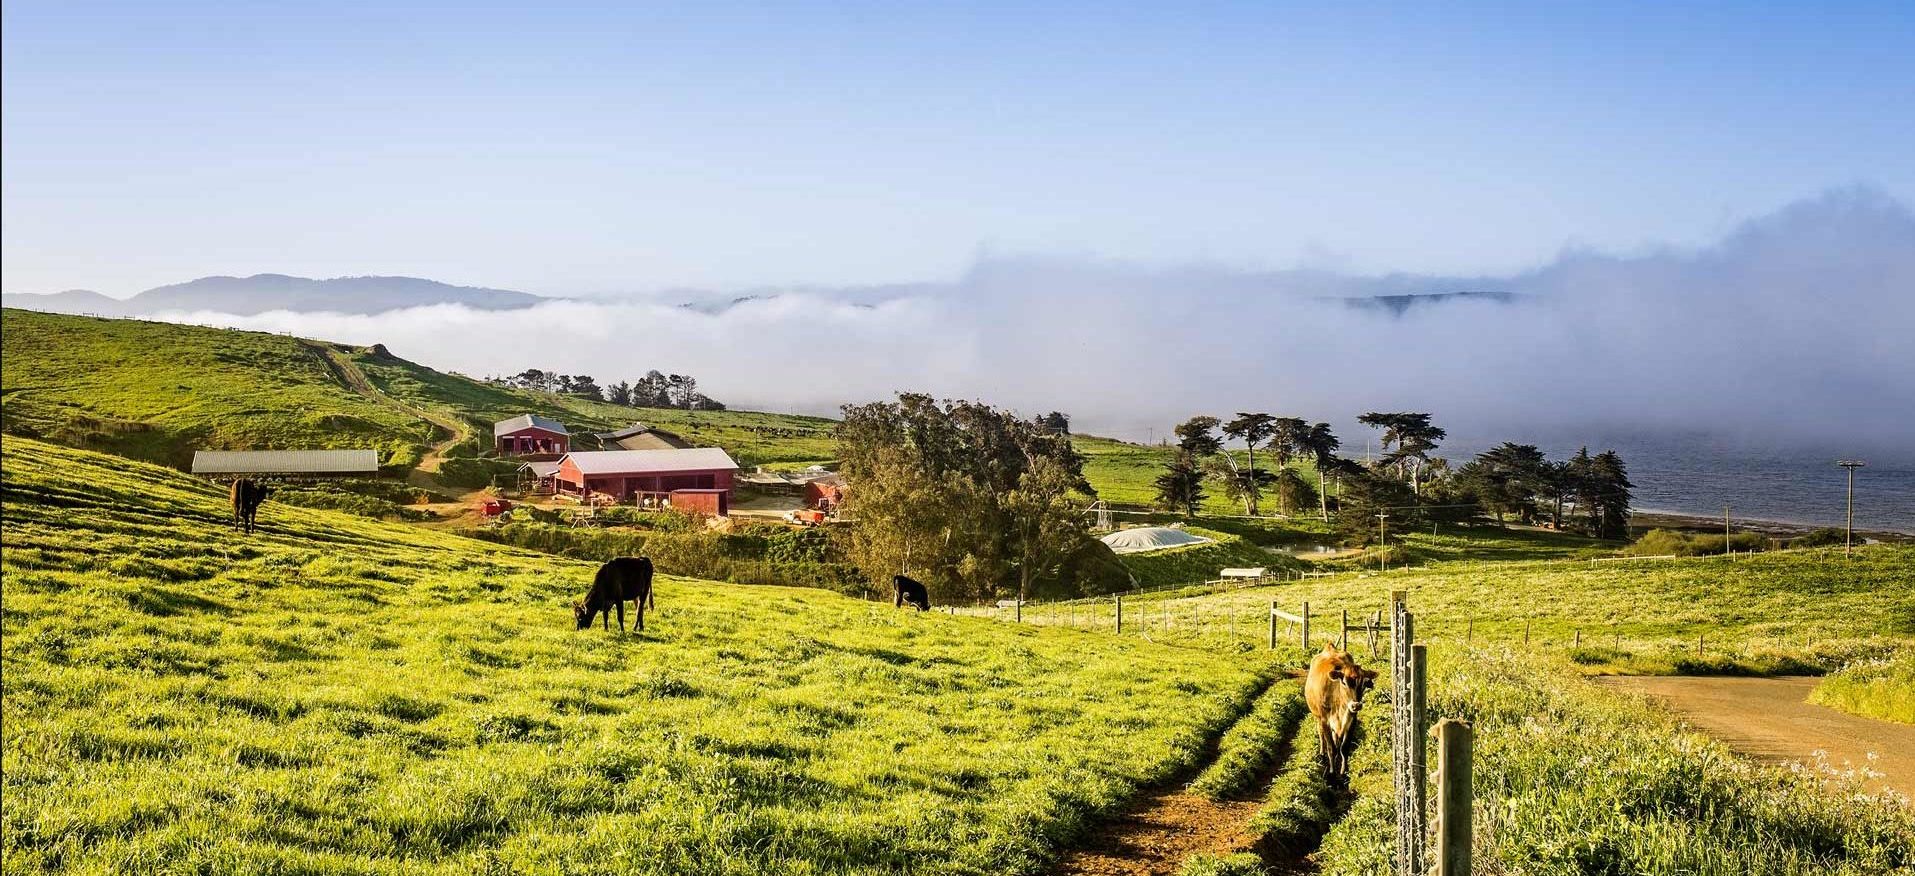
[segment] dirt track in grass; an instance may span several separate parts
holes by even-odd
[[[1144,794],[1128,812],[1096,829],[1078,848],[1065,856],[1054,871],[1057,876],[1168,876],[1177,872],[1187,858],[1199,853],[1222,855],[1243,852],[1263,853],[1272,872],[1284,874],[1314,872],[1304,857],[1273,858],[1268,851],[1257,848],[1257,837],[1246,829],[1263,804],[1263,797],[1272,779],[1289,758],[1290,747],[1286,741],[1268,769],[1249,785],[1249,793],[1217,802],[1184,789],[1201,768]]]
[[[1865,766],[1884,775],[1870,782],[1872,789],[1890,788],[1915,799],[1915,727],[1854,715],[1806,702],[1818,679],[1811,677],[1754,678],[1730,677],[1621,676],[1598,679],[1605,685],[1649,694],[1662,701],[1700,731],[1720,739],[1732,749],[1752,759],[1772,763],[1799,762],[1812,765],[1815,751],[1824,751],[1830,767]]]

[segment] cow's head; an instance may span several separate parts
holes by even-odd
[[[1331,682],[1341,684],[1349,690],[1349,708],[1352,713],[1359,711],[1365,694],[1373,686],[1378,675],[1376,671],[1363,669],[1354,660],[1349,653],[1337,649],[1333,646],[1327,646],[1324,654],[1332,660],[1329,674]]]
[[[594,613],[587,606],[585,600],[576,600],[573,606],[573,611],[575,616],[576,630],[584,630],[589,626]]]

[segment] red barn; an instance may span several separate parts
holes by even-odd
[[[727,516],[737,464],[720,448],[666,449],[571,452],[560,460],[556,480],[558,492],[588,501],[596,497],[608,497],[617,502],[633,501],[644,507],[675,507],[715,516]]]
[[[533,414],[527,414],[495,423],[495,449],[500,455],[513,456],[548,454],[561,455],[569,451],[569,432],[562,423]]]

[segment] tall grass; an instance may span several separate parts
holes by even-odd
[[[1856,661],[1825,677],[1810,695],[1810,701],[1859,715],[1915,725],[1915,648],[1908,648],[1888,656]]]
[[[1471,720],[1475,730],[1476,870],[1484,873],[1685,876],[1724,874],[1891,874],[1915,868],[1915,814],[1902,801],[1866,794],[1853,778],[1811,770],[1786,770],[1743,762],[1718,743],[1682,730],[1674,718],[1645,700],[1602,690],[1577,678],[1560,662],[1504,650],[1481,649],[1439,660],[1431,681],[1431,716]],[[1386,873],[1394,814],[1387,805],[1386,747],[1357,757],[1357,769],[1382,792],[1368,794],[1332,832],[1320,855],[1325,873]],[[1371,735],[1384,733],[1387,715],[1368,717]]]

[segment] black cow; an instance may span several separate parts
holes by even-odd
[[[612,613],[616,610],[621,632],[625,630],[624,601],[636,600],[636,615],[635,632],[644,630],[644,614],[648,603],[655,607],[653,584],[654,567],[649,558],[620,557],[606,563],[601,567],[588,594],[573,605],[577,630],[588,628],[593,616],[604,613],[604,628],[608,630]]]
[[[249,534],[254,530],[258,508],[272,494],[272,489],[249,479],[242,478],[237,480],[232,484],[229,495],[232,511],[232,521],[234,526]]]
[[[908,602],[922,612],[930,609],[931,605],[926,586],[901,574],[894,577],[895,607],[902,607]]]

